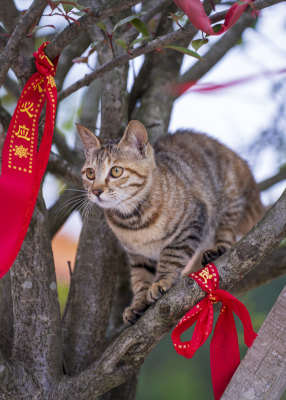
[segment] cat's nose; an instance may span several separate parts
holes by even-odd
[[[102,192],[103,194],[103,190],[102,190],[98,188],[97,189],[93,189],[92,192],[94,195],[95,195],[99,198],[101,194]]]

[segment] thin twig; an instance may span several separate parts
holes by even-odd
[[[284,180],[286,180],[286,166],[283,166],[276,175],[273,176],[259,183],[259,187],[260,191],[263,191],[268,189],[274,185]]]

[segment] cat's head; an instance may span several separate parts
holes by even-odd
[[[77,124],[77,129],[79,134],[85,151],[86,161],[82,169],[82,174],[83,184],[87,192],[88,199],[104,208],[114,208],[122,211],[130,209],[134,200],[140,200],[144,198],[148,184],[151,180],[152,171],[155,167],[155,162],[153,148],[148,142],[148,137],[146,129],[142,123],[135,121],[130,121],[121,140],[107,142],[102,144],[98,138],[84,126]]]

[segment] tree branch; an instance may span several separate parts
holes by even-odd
[[[55,37],[49,45],[45,48],[45,52],[49,59],[52,60],[58,55],[59,55],[64,48],[71,43],[80,36],[83,32],[87,32],[90,27],[98,22],[103,20],[115,14],[139,3],[143,0],[113,0],[106,5],[99,8],[92,8],[89,13],[84,16],[79,18],[76,23],[72,23],[67,26],[60,34]],[[27,80],[31,76],[34,71],[35,66],[33,60],[31,60],[30,67],[25,70],[24,75],[24,79]]]
[[[285,345],[286,329],[286,285],[266,318],[258,333],[258,336],[237,369],[225,391],[221,398],[223,400],[230,400],[238,398],[244,400],[258,399],[267,398],[267,400],[279,400],[283,394],[286,386],[286,349]]]
[[[78,152],[74,150],[71,149],[68,145],[63,134],[58,130],[60,129],[55,128],[54,130],[53,139],[53,143],[55,144],[60,155],[63,159],[72,165],[75,166],[79,164],[83,164],[84,160],[84,158],[79,156]]]
[[[4,84],[5,89],[12,95],[17,99],[19,98],[21,93],[20,90],[18,83],[9,77],[9,75],[6,75],[6,77],[3,86]]]
[[[16,27],[8,41],[0,57],[0,86],[1,86],[8,72],[8,71],[16,57],[19,49],[23,40],[29,31],[35,20],[40,17],[44,9],[48,2],[47,0],[34,0],[30,7],[18,22]]]
[[[261,192],[268,189],[277,183],[278,183],[286,179],[286,165],[282,166],[277,174],[259,183],[258,186]]]
[[[68,186],[60,196],[56,202],[48,209],[48,217],[49,233],[51,240],[53,238],[73,212],[75,211],[80,204],[80,202],[75,201],[75,196],[78,196],[78,188],[73,191],[74,187]]]
[[[68,162],[64,160],[53,152],[51,152],[50,155],[47,169],[51,173],[58,177],[65,182],[69,184],[75,185],[77,187],[82,188],[82,180],[80,174],[80,170],[77,168],[73,166]]]
[[[236,294],[241,294],[250,291],[250,290],[267,283],[286,274],[286,247],[282,247],[275,250],[260,263],[249,273],[237,284],[233,288],[233,292]]]
[[[88,34],[84,33],[76,39],[66,47],[65,47],[60,56],[55,79],[56,79],[57,89],[59,92],[62,88],[63,82],[66,77],[68,72],[73,65],[72,60],[82,54],[84,50],[88,48],[90,41]]]
[[[88,399],[91,394],[96,397],[125,381],[130,375],[136,371],[154,346],[187,311],[206,295],[191,278],[182,279],[151,307],[141,317],[133,326],[126,330],[106,349],[101,358],[78,376],[62,380],[54,394],[56,399],[64,395],[71,400],[77,399],[80,394],[83,400]],[[255,227],[231,249],[215,262],[220,275],[220,289],[229,290],[242,279],[245,274],[249,272],[268,254],[278,245],[286,233],[285,217],[286,213],[286,190],[275,205]]]
[[[60,34],[56,36],[54,40],[46,47],[45,51],[47,55],[50,59],[54,59],[67,45],[73,41],[83,32],[88,31],[89,28],[96,23],[116,14],[130,7],[142,2],[142,0],[114,0],[99,8],[91,8],[90,13],[78,19],[79,25],[75,23],[72,23],[63,30]]]
[[[0,101],[0,123],[1,123],[3,128],[5,132],[7,132],[9,127],[10,123],[12,117],[11,116],[7,111],[2,105]],[[2,147],[1,150],[2,152]]]
[[[20,13],[17,9],[15,5],[13,0],[2,0],[0,10],[0,19],[8,33],[12,33],[17,23],[17,21],[20,15]]]
[[[58,101],[62,100],[82,87],[87,86],[95,79],[112,70],[116,67],[142,55],[163,47],[169,44],[182,39],[192,37],[196,29],[190,24],[182,30],[178,30],[161,37],[155,39],[141,46],[133,51],[132,54],[123,54],[104,64],[90,74],[85,75],[85,77],[79,80],[58,94]],[[284,0],[257,0],[255,3],[256,8],[259,10],[281,2]],[[219,12],[210,17],[211,22],[218,22],[218,18],[220,20],[224,19],[226,12]]]
[[[188,36],[192,36],[194,29],[190,24],[188,27],[183,30],[178,30],[162,37],[157,38],[136,49],[130,54],[126,53],[121,55],[106,63],[102,65],[93,72],[89,74],[85,75],[85,77],[76,82],[60,92],[58,95],[58,101],[60,101],[76,91],[82,87],[87,86],[94,80],[103,75],[107,72],[112,71],[114,68],[142,55],[150,52],[160,48],[177,40],[179,40]]]

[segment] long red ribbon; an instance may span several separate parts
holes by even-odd
[[[53,76],[55,75],[58,58],[51,62],[44,53],[44,49],[49,42],[45,42],[34,55],[37,71],[26,83],[18,102],[9,127],[3,149],[2,160],[2,167],[0,181],[0,279],[7,273],[16,258],[26,234],[34,209],[42,177],[45,171],[49,157],[51,147],[57,100],[57,93],[56,86]],[[43,135],[39,149],[37,151],[39,117],[46,101],[46,117]]]
[[[253,4],[254,0],[240,0],[236,3],[231,6],[226,15],[225,20],[218,32],[215,32],[212,27],[209,19],[205,12],[202,4],[200,0],[174,0],[175,4],[182,9],[189,19],[192,24],[198,29],[204,32],[209,35],[219,35],[223,33],[234,25],[240,17],[241,15],[249,5],[254,9]],[[252,15],[258,15],[258,11],[254,10]]]
[[[202,300],[186,314],[172,332],[172,340],[176,351],[181,355],[187,358],[192,358],[198,348],[206,341],[212,330],[213,322],[213,303],[222,302],[222,306],[210,346],[210,357],[211,371],[214,395],[216,400],[220,399],[231,378],[240,362],[240,356],[236,328],[232,311],[240,318],[244,328],[244,336],[245,344],[250,347],[257,335],[253,330],[251,320],[248,312],[245,306],[237,299],[229,293],[223,290],[219,289],[219,274],[214,264],[211,263],[199,271],[190,275],[200,286],[204,290],[209,293],[207,297]],[[193,335],[190,341],[182,342],[180,338],[183,332],[196,322]]]
[[[282,68],[282,69],[266,71],[259,72],[259,73],[243,77],[220,83],[212,83],[208,82],[204,83],[198,83],[198,81],[193,81],[176,84],[170,84],[168,88],[168,92],[173,95],[178,96],[183,95],[187,90],[189,94],[190,93],[210,93],[215,92],[219,90],[228,88],[243,84],[257,80],[257,79],[266,78],[286,73],[286,68]]]

